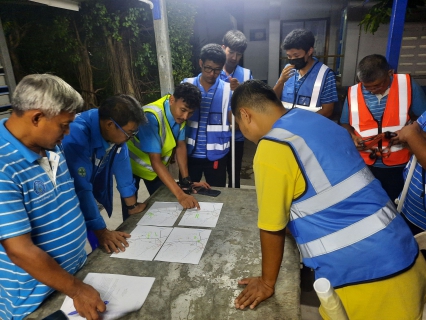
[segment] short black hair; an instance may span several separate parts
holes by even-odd
[[[130,122],[135,122],[138,126],[143,125],[147,123],[147,119],[141,106],[139,102],[133,97],[129,95],[124,94],[120,94],[108,98],[103,101],[100,106],[98,110],[100,119],[107,120],[113,119],[118,125],[122,127],[126,125]]]
[[[262,81],[258,80],[249,80],[239,85],[232,95],[231,104],[231,109],[234,116],[238,118],[240,117],[239,108],[243,107],[247,107],[255,110],[259,112],[267,112],[265,105],[266,102],[270,108],[271,103],[277,106],[283,108],[281,101],[277,97],[275,93],[272,88]]]
[[[198,87],[190,83],[186,82],[176,85],[173,95],[176,100],[182,99],[187,105],[188,108],[193,110],[196,109],[200,108],[202,96],[201,97],[201,92],[198,88]]]
[[[211,43],[206,45],[202,47],[200,55],[200,59],[201,59],[203,63],[207,60],[211,60],[215,63],[223,66],[224,65],[226,60],[226,56],[223,49],[222,48],[219,44],[215,44]]]
[[[388,62],[383,55],[376,54],[372,54],[365,57],[359,62],[357,69],[357,77],[361,82],[370,83],[382,78],[389,74],[390,67]]]
[[[282,43],[281,48],[284,52],[291,49],[301,49],[308,53],[310,48],[313,48],[315,43],[315,38],[312,32],[308,30],[302,29],[295,29],[290,32],[285,38]]]
[[[247,47],[247,41],[245,36],[241,31],[237,30],[229,30],[224,36],[222,42],[225,47],[229,47],[231,50],[236,51],[243,54]]]

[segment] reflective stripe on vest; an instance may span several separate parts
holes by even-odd
[[[167,95],[150,104],[143,107],[143,111],[152,113],[157,120],[159,128],[158,127],[158,132],[161,142],[161,161],[166,167],[169,163],[173,151],[176,146],[176,142],[169,124],[167,118],[166,112],[164,108],[164,103],[169,99],[170,95]],[[132,170],[134,174],[144,179],[152,181],[157,177],[157,175],[152,167],[149,155],[141,150],[141,142],[135,137],[127,142],[129,150],[129,154],[131,161]],[[180,126],[180,130],[183,130],[185,123]]]
[[[354,244],[386,228],[396,216],[396,212],[391,201],[389,201],[384,208],[382,208],[373,214],[348,227],[323,237],[307,243],[298,245],[300,252],[304,258],[312,258],[335,251]]]
[[[411,84],[409,75],[401,74],[395,74],[393,77],[393,82],[390,88],[386,105],[383,116],[384,118],[387,109],[398,108],[398,111],[392,113],[399,116],[388,119],[383,118],[382,132],[389,131],[393,132],[401,129],[406,124],[407,120],[408,111],[411,104]],[[348,96],[349,98],[348,102],[350,114],[350,124],[361,137],[369,137],[378,134],[378,127],[376,122],[369,111],[362,93],[362,85],[360,83],[349,88]]]
[[[409,118],[408,114],[411,103],[411,79],[409,75],[401,74],[395,74],[389,91],[386,106],[383,113],[381,124],[381,132],[389,131],[394,132],[399,130],[405,125]],[[365,138],[374,136],[379,133],[378,123],[374,118],[369,110],[362,93],[362,84],[360,83],[349,88],[348,93],[349,119],[349,123],[354,129],[356,135]],[[407,149],[403,149],[402,145],[395,145],[391,147],[391,153],[389,157],[382,159],[383,163],[389,166],[403,164],[407,162],[409,158],[409,153]],[[370,151],[360,151],[361,156],[368,165],[374,164],[375,160],[369,158]],[[384,139],[381,143],[382,149],[388,146],[389,140]]]
[[[243,68],[244,77],[243,80],[244,81],[250,80],[250,73],[251,73],[249,69]]]
[[[329,69],[326,65],[322,65],[318,73],[313,89],[310,103],[309,107],[313,112],[316,108],[316,112],[317,111],[322,109],[322,107],[317,107],[317,104],[319,97],[323,79],[327,70]]]
[[[370,184],[375,179],[367,167],[361,169],[336,185],[332,186],[315,155],[303,138],[281,128],[274,128],[267,134],[267,138],[290,142],[296,150],[304,169],[308,179],[315,191],[314,195],[302,201],[292,203],[290,217],[292,221],[317,213],[333,206],[347,199]],[[336,232],[304,244],[298,244],[303,257],[306,258],[311,258],[337,250],[353,244],[384,229],[396,216],[395,210],[390,200],[385,206],[373,214]]]
[[[312,93],[310,98],[310,102],[309,106],[294,104],[294,108],[295,107],[309,111],[316,112],[317,112],[322,109],[322,106],[317,106],[319,99],[323,82],[326,73],[329,69],[329,67],[323,64],[320,68],[318,72],[312,89]],[[291,109],[293,106],[293,104],[288,102],[282,101],[283,106],[287,109]],[[298,100],[296,96],[296,101]]]

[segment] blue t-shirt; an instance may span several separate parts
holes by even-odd
[[[57,146],[53,152],[60,156],[56,173],[56,186],[39,163],[40,155],[32,151],[25,146],[10,133],[4,125],[7,119],[2,119],[0,125],[0,241],[30,233],[33,243],[48,254],[64,269],[71,274],[75,274],[82,266],[86,260],[86,253],[84,249],[87,236],[85,223],[71,177],[62,151]],[[0,244],[0,319],[22,319],[37,308],[46,297],[55,290],[38,281],[11,261],[7,255],[4,248]],[[52,152],[47,152],[48,159]]]
[[[424,182],[422,176],[423,169],[421,165],[417,162],[408,190],[402,209],[402,212],[409,221],[420,228],[426,231],[426,209],[424,203],[424,197],[425,187]],[[426,131],[426,111],[417,120],[418,124],[419,124],[423,131]],[[413,160],[413,155],[404,170],[404,179],[406,179],[409,169]]]
[[[388,94],[379,99],[376,95],[365,89],[364,85],[362,85],[361,90],[368,108],[371,112],[373,116],[377,121],[381,120],[383,114],[387,103]],[[416,116],[423,114],[426,110],[426,96],[424,92],[420,86],[412,79],[411,81],[412,93],[412,101],[410,109]],[[340,120],[340,124],[349,124],[349,112],[348,101],[346,97],[344,104]],[[384,165],[381,159],[377,159],[373,166],[376,167],[387,168],[389,167]],[[390,88],[393,78],[391,76],[391,81],[388,88]]]
[[[162,147],[161,138],[159,135],[159,124],[155,115],[150,112],[144,112],[148,120],[148,124],[139,126],[139,131],[137,136],[141,144],[141,150],[146,153],[157,153],[161,154]],[[164,105],[167,119],[169,123],[174,137],[176,141],[181,141],[185,140],[185,130],[180,130],[181,125],[176,122],[170,110],[169,100],[166,100]]]

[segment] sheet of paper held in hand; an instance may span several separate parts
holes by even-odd
[[[146,212],[143,216],[138,223],[138,225],[166,226],[173,226],[183,209],[183,207],[177,202],[155,202]]]
[[[120,258],[140,260],[152,261],[157,253],[160,249],[170,233],[173,228],[152,226],[147,226],[137,225],[135,229],[131,233],[131,237],[127,239],[129,245],[124,252],[117,253],[113,253],[110,257],[116,258]]]
[[[174,228],[154,260],[158,261],[175,262],[183,263],[198,264],[200,260],[206,245],[211,232],[211,230],[205,229],[178,228]]]
[[[107,301],[106,310],[102,315],[102,320],[108,320],[117,319],[129,313],[140,309],[145,301],[150,290],[154,282],[155,278],[149,277],[141,277],[112,274],[92,273],[88,273],[83,282],[89,284],[92,286],[99,292],[102,300]],[[77,314],[75,315],[68,315],[70,312],[75,311],[72,299],[67,296],[62,305],[61,310],[66,314],[70,320],[84,319]]]
[[[179,223],[180,226],[184,226],[207,227],[215,227],[217,223],[223,204],[223,203],[199,202],[200,206],[200,210],[194,209],[187,209],[184,215]]]

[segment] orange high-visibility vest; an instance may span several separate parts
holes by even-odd
[[[363,138],[368,138],[387,131],[394,132],[401,129],[405,125],[409,119],[409,109],[411,105],[411,77],[407,74],[393,74],[393,80],[388,95],[386,106],[380,122],[375,120],[371,112],[367,106],[362,91],[362,87],[361,83],[353,86],[348,89],[349,123],[355,130],[355,134]],[[390,156],[386,158],[382,158],[383,163],[388,166],[392,166],[404,164],[409,160],[410,154],[407,149],[403,149],[402,145],[391,145],[391,152]],[[376,159],[370,159],[370,150],[359,151],[367,165],[371,165],[375,163]],[[388,146],[389,140],[383,139],[377,147],[384,149]]]

